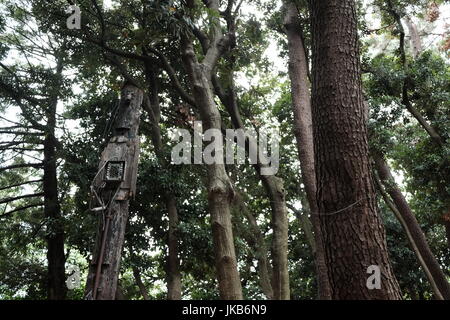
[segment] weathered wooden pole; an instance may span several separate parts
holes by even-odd
[[[125,84],[122,89],[120,102],[113,128],[113,136],[102,153],[98,170],[91,187],[92,193],[91,210],[99,214],[99,221],[96,240],[88,275],[86,289],[86,299],[103,300],[114,300],[116,292],[122,251],[124,242],[125,230],[128,218],[129,199],[135,195],[140,140],[138,135],[141,106],[143,98],[143,91],[131,84]]]

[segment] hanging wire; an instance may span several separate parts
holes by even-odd
[[[111,116],[108,121],[105,127],[105,131],[104,129],[102,140],[105,141],[106,141],[107,137],[111,131],[111,129],[117,117],[120,105],[120,100],[116,99],[115,102],[114,106],[111,113]]]

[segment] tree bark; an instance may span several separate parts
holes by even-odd
[[[166,203],[169,219],[168,249],[169,252],[168,257],[168,300],[181,300],[182,289],[181,286],[181,274],[179,268],[180,263],[178,255],[178,239],[177,232],[179,221],[176,200],[172,193],[167,195]]]
[[[414,58],[417,58],[419,56],[423,49],[422,48],[422,44],[420,36],[415,23],[407,16],[405,16],[405,21],[409,31],[410,38],[413,55]]]
[[[264,166],[261,162],[258,156],[254,167],[258,176],[264,187],[270,200],[272,216],[271,221],[273,229],[273,236],[271,252],[272,252],[272,288],[273,290],[272,299],[279,300],[290,300],[289,272],[288,271],[288,225],[286,201],[285,197],[284,180],[274,175],[262,175],[261,170]],[[228,86],[225,90],[221,87],[217,78],[213,78],[213,84],[220,99],[230,115],[234,129],[245,129],[240,113],[233,80],[233,74],[230,74],[230,78]],[[247,136],[246,143],[250,148],[254,148],[257,144],[253,137]],[[248,150],[256,154],[257,150]]]
[[[363,101],[357,30],[356,5],[354,0],[309,1],[310,7],[313,44],[313,74],[312,97],[318,211],[324,236],[325,256],[333,299],[401,299],[401,294],[389,260],[384,228],[377,210],[376,197],[370,167],[365,109]],[[382,275],[381,289],[370,290],[366,285],[369,276],[367,270],[370,265],[379,266]]]
[[[224,300],[237,300],[242,299],[242,290],[235,251],[232,227],[230,206],[234,193],[230,180],[223,164],[213,164],[207,165],[208,185],[208,204],[211,220],[216,266],[220,296]],[[214,41],[202,63],[198,62],[191,39],[183,38],[183,61],[189,78],[196,104],[199,109],[204,129],[221,129],[221,115],[215,103],[211,79],[214,65],[220,55],[218,45],[221,32],[217,25],[214,29]],[[217,2],[214,10],[218,10]]]
[[[128,216],[129,199],[135,194],[139,148],[139,138],[138,134],[140,113],[143,96],[142,91],[133,85],[125,84],[123,88],[118,114],[114,127],[114,135],[102,154],[98,172],[92,186],[102,201],[97,203],[102,209],[100,214],[96,242],[86,284],[86,298],[97,300],[114,300],[116,292],[125,233]],[[124,179],[116,186],[104,181],[105,167],[109,160],[125,160]]]
[[[53,300],[61,300],[65,299],[67,291],[65,275],[64,231],[62,220],[60,204],[58,197],[57,168],[57,158],[56,151],[57,141],[55,136],[56,120],[56,109],[58,101],[58,92],[55,92],[46,111],[47,123],[44,142],[43,181],[44,205],[44,217],[48,219],[47,230],[47,250],[48,272],[48,299]],[[56,72],[57,81],[60,81],[61,74],[63,69],[61,60],[59,60],[57,65]]]
[[[123,290],[119,282],[118,282],[116,291],[114,300],[126,300],[126,298]]]
[[[288,205],[288,207],[294,214],[299,221],[302,230],[304,231],[306,239],[311,248],[311,249],[314,254],[316,251],[316,242],[314,237],[312,225],[311,220],[307,215],[306,213],[301,210],[297,210],[294,206],[290,205]],[[302,199],[302,207],[308,207],[308,205]]]
[[[169,221],[168,244],[167,271],[167,276],[168,300],[181,300],[182,294],[182,289],[180,267],[180,260],[178,254],[178,237],[177,232],[179,221],[178,215],[177,200],[173,192],[167,190],[163,190],[163,196],[168,214]],[[157,70],[146,62],[145,67],[147,80],[150,86],[149,91],[149,96],[145,98],[144,106],[150,116],[151,124],[151,136],[157,158],[164,170],[169,171],[169,164],[166,160],[163,151],[163,143],[161,135],[160,122],[159,84],[157,77]]]
[[[272,250],[272,277],[273,299],[278,300],[290,300],[289,272],[288,271],[288,224],[286,203],[285,196],[285,192],[282,179],[274,176],[261,176],[264,184],[269,195],[272,211],[272,225],[273,231]]]
[[[44,215],[49,221],[47,228],[47,250],[48,272],[48,300],[61,300],[65,299],[67,290],[65,282],[65,264],[64,241],[64,231],[61,219],[61,212],[58,198],[58,194],[56,164],[55,144],[53,135],[48,134],[44,143],[44,181],[43,185],[44,195]]]
[[[134,266],[132,268],[134,278],[142,296],[143,296],[144,300],[150,300],[147,289],[144,284],[142,280],[141,274],[138,268]]]
[[[392,199],[399,214],[398,218],[406,232],[417,257],[423,268],[429,280],[437,298],[450,300],[450,286],[445,275],[441,269],[439,264],[432,252],[429,246],[425,236],[421,228],[402,193],[396,184],[388,166],[382,155],[374,152],[373,155],[375,166],[382,184]]]
[[[314,230],[315,246],[314,255],[316,268],[318,288],[318,295],[320,299],[331,299],[331,291],[325,261],[325,256],[322,231],[321,229],[316,199],[316,177],[314,165],[314,145],[312,115],[310,95],[310,86],[308,78],[308,65],[297,8],[293,2],[286,1],[285,6],[286,12],[284,20],[288,43],[289,61],[289,73],[291,84],[292,105],[294,118],[294,133],[297,143],[297,148],[299,156],[302,177],[311,215],[311,221]]]
[[[243,199],[239,192],[237,192],[234,200],[237,207],[239,211],[243,213],[248,222],[250,226],[251,234],[247,240],[247,241],[254,251],[254,255],[257,259],[258,263],[257,267],[259,275],[259,283],[261,290],[268,300],[274,299],[274,295],[271,280],[271,276],[272,271],[268,259],[268,251],[265,243],[264,236],[261,230],[253,213],[249,211]]]

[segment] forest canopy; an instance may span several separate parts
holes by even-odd
[[[0,300],[341,300],[450,300],[450,2],[445,0],[262,0],[252,1],[240,0],[0,0]]]

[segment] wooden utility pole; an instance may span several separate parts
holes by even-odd
[[[125,84],[122,89],[120,103],[113,125],[113,136],[102,153],[98,170],[91,187],[92,194],[91,205],[91,210],[99,215],[99,221],[96,240],[88,275],[86,289],[86,299],[101,300],[114,300],[116,292],[122,251],[124,242],[125,230],[128,219],[128,213],[129,199],[135,195],[140,140],[138,135],[141,106],[143,99],[143,91],[131,84]]]

